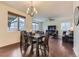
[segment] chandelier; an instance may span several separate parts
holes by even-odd
[[[31,5],[27,10],[27,14],[31,16],[32,18],[36,13],[37,15],[37,10],[36,9],[33,5],[33,2],[31,0]]]

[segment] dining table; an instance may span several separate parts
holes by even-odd
[[[38,58],[39,54],[39,42],[41,42],[43,37],[46,35],[42,34],[35,34],[34,36],[34,40],[36,40],[36,55]]]

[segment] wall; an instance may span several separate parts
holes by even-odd
[[[47,29],[48,25],[56,25],[57,27],[58,32],[59,30],[59,35],[60,39],[62,35],[61,27],[61,23],[64,22],[69,22],[71,27],[72,25],[73,27],[73,16],[69,16],[71,17],[63,17],[57,18],[53,21],[48,20],[48,19],[43,22],[43,27],[44,31]]]
[[[32,19],[28,14],[26,17],[26,30],[27,32],[31,32],[32,30]]]
[[[56,19],[57,30],[58,28],[60,39],[62,36],[61,24],[64,22],[69,22],[70,23],[70,27],[73,27],[72,23],[73,25],[73,21],[72,16],[68,17],[61,17]]]
[[[10,11],[14,13],[20,14],[21,15],[26,16],[26,26],[27,24],[26,29],[27,31],[31,31],[32,30],[31,23],[32,22],[31,17],[22,12],[10,7],[0,3],[0,47],[2,47],[7,45],[16,43],[20,41],[20,32],[19,31],[15,32],[8,32],[8,27],[7,29],[8,25],[7,27],[8,22],[7,24],[8,20],[8,11]],[[30,24],[30,25],[29,26],[29,24]]]
[[[49,25],[55,25],[57,23],[54,21],[50,21],[49,19],[45,19],[47,20],[43,21],[43,28],[44,32],[47,30]]]
[[[74,26],[75,29],[74,34],[74,51],[77,57],[78,55],[79,57],[79,24],[78,26]],[[77,1],[73,2],[73,13],[74,13],[76,6],[79,6],[79,2],[78,1],[76,2]],[[75,14],[73,14],[73,15],[74,15]]]

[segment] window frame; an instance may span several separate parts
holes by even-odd
[[[26,18],[26,17],[15,13],[8,11],[8,21],[9,23],[9,15],[13,15],[17,17],[18,19],[17,20],[17,30],[16,31],[21,31],[19,28],[20,28],[19,21],[21,20],[19,18],[22,17],[20,18],[24,18],[24,25],[25,23],[24,27],[26,28],[25,24],[26,26],[26,20],[25,22]],[[16,30],[11,31],[8,23],[8,28],[9,30],[7,31],[12,32],[13,32]],[[25,30],[25,29],[24,28],[24,30]]]

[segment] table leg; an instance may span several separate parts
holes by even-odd
[[[39,54],[39,47],[38,40],[37,38],[36,50],[36,55],[38,58]]]

